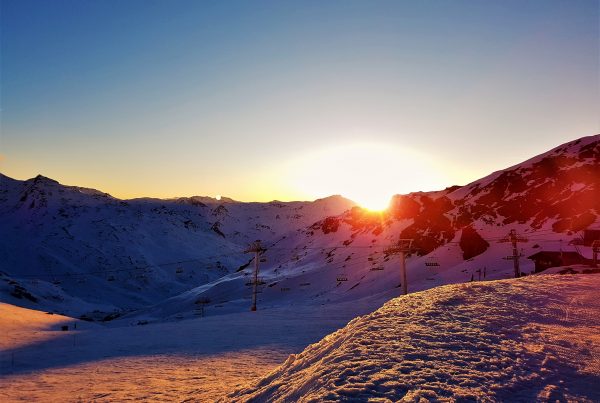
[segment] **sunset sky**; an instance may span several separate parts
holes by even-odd
[[[599,132],[599,1],[322,1],[1,1],[1,101],[0,172],[21,180],[42,174],[68,184],[98,188],[122,198],[145,196],[225,195],[243,201],[311,199],[340,193],[363,204],[376,206],[393,194],[465,184],[498,169],[512,165],[566,141]]]

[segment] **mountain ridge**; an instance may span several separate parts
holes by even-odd
[[[64,185],[41,176],[23,182],[0,176],[0,240],[0,256],[3,260],[4,285],[0,286],[0,297],[11,303],[35,304],[16,291],[12,281],[47,308],[81,314],[96,306],[102,313],[135,309],[150,319],[193,315],[197,298],[209,299],[224,312],[244,309],[250,297],[249,281],[251,257],[242,253],[249,243],[260,238],[266,248],[261,265],[262,286],[259,301],[264,304],[293,304],[299,297],[316,304],[378,296],[382,301],[394,294],[397,281],[397,257],[384,252],[385,245],[392,245],[400,238],[412,238],[417,253],[408,259],[409,290],[415,291],[453,282],[467,281],[488,266],[487,278],[506,278],[512,274],[512,262],[499,260],[510,251],[498,242],[512,228],[532,241],[522,245],[524,256],[560,244],[569,251],[580,230],[600,222],[600,134],[565,143],[537,156],[463,186],[452,186],[443,190],[394,196],[387,211],[371,212],[338,195],[309,202],[237,202],[198,197],[163,199],[148,198],[120,200],[100,191]],[[522,266],[526,273],[533,270],[533,263],[523,259]],[[156,307],[162,314],[156,314],[149,307]],[[78,304],[86,309],[73,309]]]

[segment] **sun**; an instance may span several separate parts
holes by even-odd
[[[361,199],[354,198],[348,197],[355,201],[362,207],[370,211],[375,212],[385,211],[389,206],[391,199],[391,195],[369,195],[361,198]]]
[[[387,208],[394,194],[403,194],[415,191],[423,191],[441,189],[449,185],[444,169],[433,159],[423,154],[407,148],[392,145],[375,143],[355,143],[351,144],[329,147],[303,155],[290,163],[287,174],[288,184],[297,191],[313,198],[324,197],[334,194],[339,194],[352,200],[361,206],[373,211],[381,211]]]

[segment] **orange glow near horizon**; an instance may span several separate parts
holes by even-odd
[[[369,211],[375,213],[382,212],[388,209],[391,200],[391,196],[387,197],[385,196],[377,197],[379,196],[370,197],[368,196],[361,201],[356,203],[360,206]]]
[[[294,201],[309,201],[334,195],[341,195],[372,211],[382,211],[388,208],[393,195],[413,192],[439,190],[456,183],[456,177],[465,177],[464,172],[459,172],[447,162],[416,150],[391,144],[371,142],[358,142],[325,147],[298,154],[292,159],[281,159],[250,170],[221,170],[218,177],[212,172],[195,172],[190,177],[189,170],[182,176],[177,170],[178,166],[157,166],[148,171],[141,180],[136,180],[137,169],[115,166],[100,172],[102,176],[91,179],[92,175],[84,170],[66,171],[51,169],[41,173],[63,184],[94,188],[122,199],[141,197],[171,198],[175,197],[216,195],[245,202]],[[118,167],[121,175],[113,174]]]
[[[419,152],[386,144],[370,143],[357,143],[326,148],[303,156],[289,164],[289,186],[298,191],[314,197],[323,197],[333,194],[339,194],[352,200],[361,206],[372,211],[382,211],[387,209],[393,195],[419,191],[443,189],[450,182],[446,176],[448,168],[442,168],[439,163]]]

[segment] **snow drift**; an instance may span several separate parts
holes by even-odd
[[[337,401],[344,400],[405,401],[434,400],[501,401],[600,401],[600,302],[597,297],[600,275],[550,276],[543,275],[519,279],[445,286],[392,300],[373,313],[353,320],[344,328],[326,337],[297,355],[291,355],[283,365],[254,385],[232,393],[228,398],[236,401]]]

